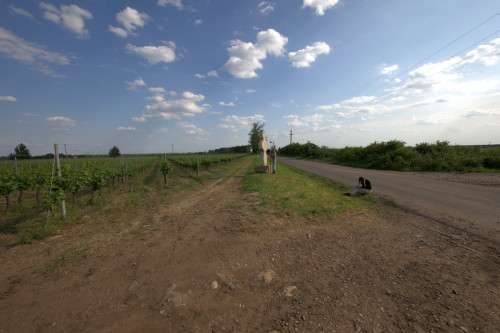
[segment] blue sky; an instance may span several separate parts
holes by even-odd
[[[445,139],[453,144],[477,144],[500,143],[500,5],[499,1],[315,0],[237,1],[231,0],[162,0],[8,1],[0,0],[0,155],[9,155],[20,142],[25,143],[34,155],[52,152],[54,143],[65,144],[69,154],[107,153],[114,144],[124,153],[166,153],[204,151],[216,148],[247,144],[252,122],[265,123],[265,131],[278,147],[288,145],[292,129],[294,142],[310,142],[331,147],[364,146],[376,141],[403,140],[409,145]]]

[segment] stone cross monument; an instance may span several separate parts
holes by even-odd
[[[270,173],[270,167],[267,163],[267,151],[268,145],[267,140],[267,136],[264,132],[263,134],[262,132],[261,139],[258,144],[258,146],[260,154],[260,166],[255,166],[255,172],[258,173]]]

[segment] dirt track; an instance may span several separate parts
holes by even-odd
[[[260,216],[256,209],[258,202],[256,195],[240,192],[238,188],[248,165],[244,164],[227,180],[206,184],[199,190],[158,197],[154,205],[104,220],[92,216],[81,222],[93,228],[74,228],[44,241],[30,245],[11,247],[2,246],[0,260],[0,332],[323,332],[497,332],[500,325],[500,251],[495,244],[465,233],[429,221],[421,217],[388,207],[376,208],[344,216],[340,219]]]

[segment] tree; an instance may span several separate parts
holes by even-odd
[[[258,154],[258,145],[261,138],[261,136],[264,130],[264,123],[260,124],[259,122],[254,122],[252,125],[251,131],[249,133],[249,143],[251,147],[254,154]]]
[[[15,156],[18,159],[30,159],[31,157],[31,155],[29,149],[22,143],[20,143],[20,144],[16,146],[14,150],[15,152],[13,155],[12,152],[9,156],[10,159],[14,159]]]
[[[121,156],[120,152],[118,147],[114,146],[109,150],[109,157],[117,157]]]

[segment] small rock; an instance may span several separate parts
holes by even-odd
[[[213,281],[211,284],[211,289],[217,289],[218,287],[218,283],[217,281]]]
[[[285,286],[284,292],[284,296],[287,297],[291,297],[293,296],[292,292],[298,288],[295,286],[287,286],[286,288]]]
[[[276,273],[275,271],[271,269],[267,269],[267,270],[261,272],[256,276],[254,280],[257,281],[263,281],[267,284],[271,283],[274,278],[276,277]]]
[[[134,281],[129,285],[128,290],[130,292],[131,292],[135,290],[139,283],[138,281]]]
[[[226,286],[230,289],[233,290],[235,289],[235,286],[232,280],[232,277],[228,275],[221,273],[217,273],[217,277],[221,280],[222,284]]]

